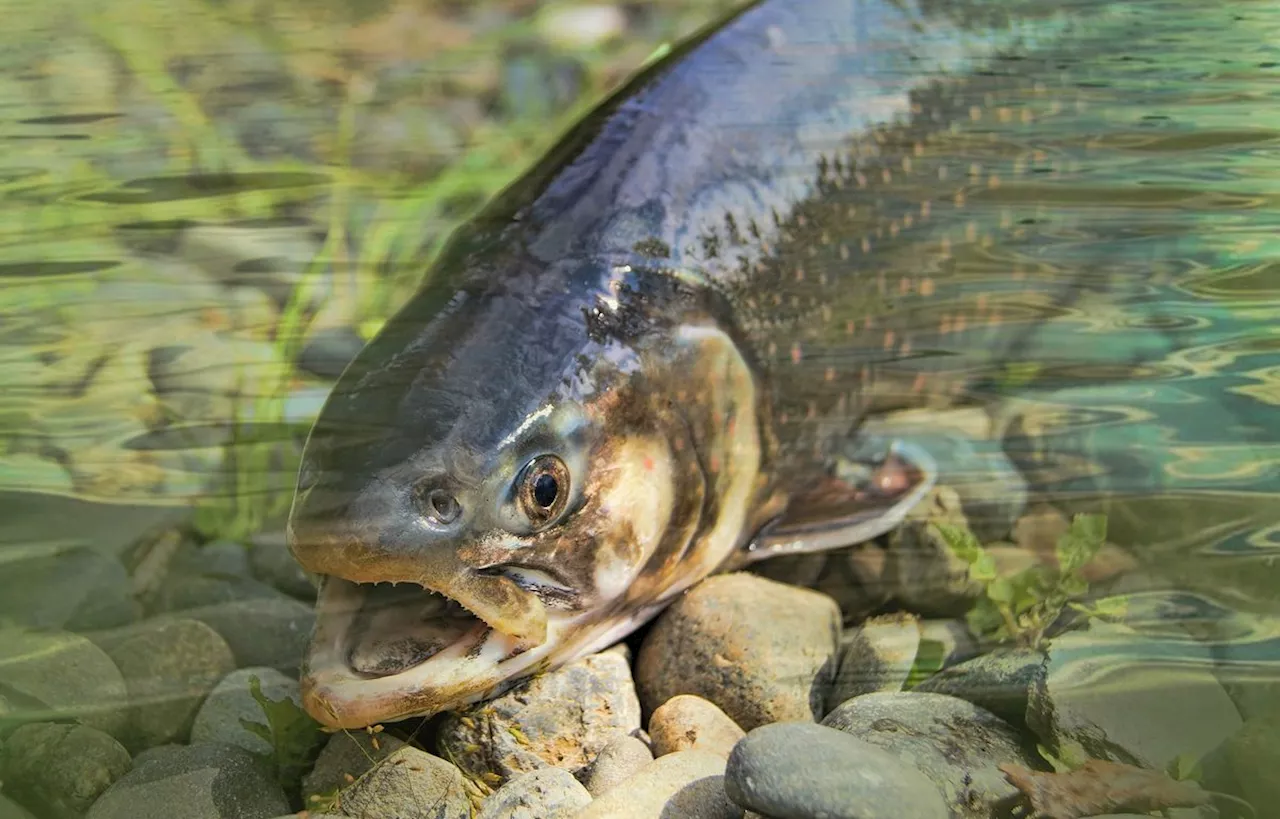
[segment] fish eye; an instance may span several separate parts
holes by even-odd
[[[567,467],[561,459],[553,455],[542,455],[529,462],[522,472],[518,493],[519,502],[523,512],[535,526],[544,524],[556,517],[564,509],[569,493],[569,475]]]

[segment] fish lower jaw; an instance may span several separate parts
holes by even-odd
[[[580,614],[566,611],[549,611],[546,638],[536,644],[495,629],[450,598],[411,583],[358,583],[332,576],[325,578],[317,602],[317,620],[301,681],[304,706],[316,721],[335,729],[355,729],[382,722],[425,716],[491,697],[508,681],[536,670],[535,666],[556,653],[566,633],[573,631]]]

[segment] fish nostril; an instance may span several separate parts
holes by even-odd
[[[462,510],[461,506],[455,497],[446,490],[439,488],[428,490],[423,496],[423,502],[424,511],[434,524],[445,525],[451,524],[461,516]]]

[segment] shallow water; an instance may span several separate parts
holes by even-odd
[[[531,75],[503,76],[509,42],[529,38],[528,24],[478,14],[458,24],[475,40],[441,45],[362,46],[385,14],[328,3],[319,23],[286,4],[264,23],[247,6],[174,2],[152,5],[135,21],[113,3],[88,18],[56,6],[25,30],[5,33],[0,82],[0,457],[0,618],[42,627],[94,630],[130,621],[117,607],[99,619],[75,597],[89,582],[58,562],[89,550],[129,569],[126,589],[144,596],[154,591],[145,571],[176,526],[215,540],[278,530],[288,502],[298,446],[336,368],[402,298],[449,227],[537,153],[531,147],[561,119],[518,112],[493,117],[468,100],[501,98],[505,88],[565,84],[564,49],[531,61]],[[1127,620],[1175,658],[1190,633],[1212,646],[1221,677],[1280,678],[1280,113],[1280,8],[1264,2],[1117,2],[1089,40],[1098,50],[1075,52],[1044,79],[1054,112],[998,147],[974,146],[990,184],[967,201],[986,237],[959,228],[947,258],[904,241],[886,244],[878,263],[905,276],[932,270],[941,291],[998,309],[1033,309],[1040,318],[1008,335],[993,322],[971,321],[921,341],[933,354],[895,361],[904,372],[978,371],[984,400],[998,396],[1017,417],[1003,445],[1037,497],[1108,512],[1110,540],[1130,549],[1141,565]],[[584,78],[548,109],[585,103],[678,26],[649,22],[610,58],[572,56]],[[447,104],[451,134],[421,114]],[[709,18],[712,4],[700,3],[684,21]],[[358,51],[355,71],[338,52]],[[405,160],[419,149],[435,159]]]

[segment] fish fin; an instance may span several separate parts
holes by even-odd
[[[746,563],[787,554],[820,552],[855,545],[882,535],[900,525],[910,510],[924,498],[936,483],[938,468],[932,457],[922,449],[900,440],[893,440],[886,446],[877,447],[879,454],[866,454],[868,441],[862,440],[859,454],[842,460],[833,473],[792,500],[785,513],[764,527],[746,548]]]

